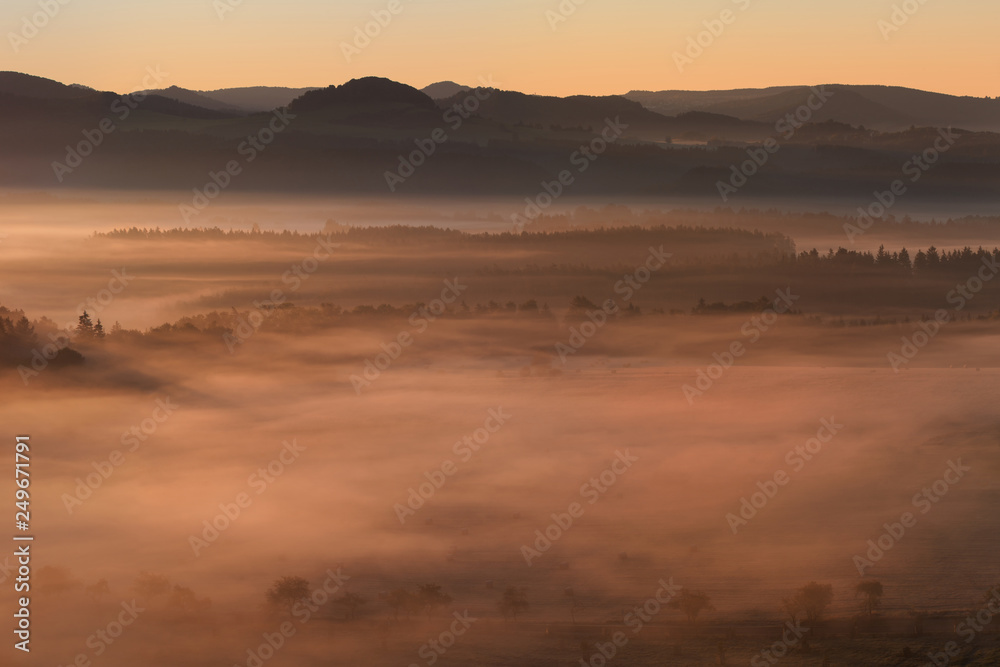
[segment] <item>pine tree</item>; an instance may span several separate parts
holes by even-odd
[[[935,246],[931,246],[927,251],[926,255],[927,257],[927,265],[929,269],[935,269],[939,266],[940,262],[940,257],[938,251]]]
[[[875,265],[882,267],[886,266],[889,262],[890,256],[886,251],[884,245],[881,244],[875,257]]]
[[[20,338],[25,341],[32,340],[34,339],[35,333],[34,328],[26,317],[22,316],[14,326],[14,333]]]
[[[79,322],[77,328],[77,334],[88,338],[94,336],[94,328],[90,317],[86,310],[82,315],[79,316]]]
[[[910,256],[908,252],[905,247],[900,250],[898,257],[898,261],[901,267],[907,271],[911,270],[912,266]]]
[[[98,319],[93,331],[95,337],[101,339],[105,338],[105,331],[100,319]]]

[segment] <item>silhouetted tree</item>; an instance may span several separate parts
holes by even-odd
[[[881,604],[881,599],[883,595],[883,587],[880,582],[873,580],[864,580],[855,585],[855,590],[856,596],[863,595],[862,608],[870,618]]]
[[[498,603],[498,607],[505,619],[510,617],[516,620],[518,614],[527,610],[529,606],[526,593],[526,589],[513,586],[508,586],[504,592],[502,597]]]
[[[417,594],[417,598],[422,609],[427,611],[428,616],[432,615],[436,608],[449,604],[452,600],[452,597],[442,592],[440,585],[432,584],[425,584],[420,586]]]
[[[420,610],[420,604],[416,594],[403,588],[398,588],[390,591],[387,599],[389,606],[393,611],[394,620],[398,620],[400,610],[405,612],[409,618],[410,613]]]
[[[884,267],[890,263],[891,257],[886,251],[884,245],[880,245],[880,246],[875,257],[875,263],[877,266]]]
[[[935,246],[930,246],[926,253],[926,264],[928,269],[933,270],[937,268],[940,264],[940,257],[938,251]]]
[[[564,593],[564,597],[568,598],[571,618],[572,623],[576,624],[575,611],[582,606],[581,605],[579,599],[575,595],[575,591],[571,588],[567,588]]]
[[[309,582],[304,578],[292,576],[286,576],[275,581],[266,593],[267,602],[277,610],[290,612],[295,604],[309,596]]]
[[[35,336],[35,331],[29,320],[23,315],[16,323],[13,328],[14,335],[23,342],[34,342]]]
[[[710,598],[705,592],[689,590],[685,588],[667,605],[671,608],[679,610],[684,614],[690,623],[694,623],[701,612],[705,610],[711,610],[715,608],[710,603]]]
[[[86,310],[78,317],[78,325],[76,329],[77,334],[86,338],[91,338],[94,334],[94,327],[90,317]]]
[[[97,601],[99,601],[108,596],[110,596],[110,590],[108,582],[106,579],[102,578],[92,585],[86,587],[85,592],[92,598]]]
[[[148,600],[167,594],[170,590],[170,583],[166,576],[142,571],[137,577],[133,585],[134,590],[139,597]]]
[[[197,598],[194,591],[190,588],[174,584],[168,603],[168,608],[187,614],[193,614],[205,611],[211,606],[211,600],[208,598]]]
[[[336,603],[345,607],[346,611],[345,620],[353,620],[357,618],[358,609],[368,602],[359,595],[345,591],[345,594],[336,600]]]
[[[571,300],[570,307],[574,310],[595,310],[599,307],[586,297],[582,296],[576,296]]]
[[[811,582],[796,591],[795,595],[790,599],[785,600],[786,608],[792,616],[796,617],[800,614],[804,615],[806,622],[811,626],[823,620],[827,607],[831,604],[833,597],[833,590],[832,585],[828,584],[823,585],[816,582]]]

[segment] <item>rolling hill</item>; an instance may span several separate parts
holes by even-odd
[[[231,181],[233,190],[369,194],[531,196],[563,171],[571,172],[573,196],[719,198],[718,183],[730,179],[734,165],[745,164],[757,148],[746,145],[775,135],[773,116],[801,104],[811,93],[806,87],[696,94],[698,99],[667,96],[666,116],[623,96],[557,98],[490,89],[460,92],[442,101],[405,84],[374,76],[306,91],[287,102],[289,109],[279,131],[268,130],[275,118],[270,110],[252,112],[194,91],[173,88],[140,100],[8,71],[0,76],[0,187],[155,189],[191,192],[233,160],[248,167]],[[935,127],[909,128],[917,118],[948,120],[953,108],[966,121],[992,106],[995,100],[968,100],[899,89],[836,88],[824,111],[786,140],[739,192],[738,198],[814,196],[845,198],[859,206],[900,177],[903,164],[939,140]],[[908,200],[951,198],[995,200],[1000,196],[1000,134],[958,132],[953,146],[907,191]],[[595,143],[608,118],[630,125],[615,141]],[[278,90],[229,89],[259,103]],[[875,124],[904,124],[904,131],[870,130]],[[390,191],[386,174],[407,173]],[[55,172],[53,164],[72,162],[71,169]],[[915,100],[928,101],[924,107],[901,108]],[[458,116],[453,106],[473,105]],[[825,116],[848,117],[854,124]]]
[[[824,89],[834,94],[814,115],[813,120],[822,121],[829,120],[886,131],[896,131],[915,126],[956,127],[978,131],[1000,132],[1000,99],[960,97],[899,87],[879,86],[825,85]],[[701,111],[727,115],[746,120],[772,123],[806,103],[814,92],[807,86],[711,91],[633,91],[624,96],[651,110],[668,115],[694,111]]]

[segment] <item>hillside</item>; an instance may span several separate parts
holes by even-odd
[[[1000,99],[960,97],[899,87],[879,86],[826,85],[821,87],[833,93],[832,98],[815,113],[815,120],[832,120],[887,131],[904,129],[914,125],[925,125],[942,127],[953,126],[976,131],[1000,131]],[[738,118],[772,123],[806,103],[813,93],[809,86],[719,91],[631,91],[624,97],[640,103],[648,109],[664,114],[676,114],[688,111],[701,111],[730,115]]]

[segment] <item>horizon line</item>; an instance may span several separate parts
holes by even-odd
[[[809,88],[826,86],[899,88],[952,97],[978,99],[1000,99],[1000,94],[996,97],[948,93],[938,91],[895,84],[845,83],[835,83],[827,82],[811,84],[783,84],[729,88],[693,89],[667,88],[634,88],[626,92],[609,94],[575,93],[568,95],[558,95],[545,93],[529,92],[512,88],[497,88],[506,92],[515,92],[531,96],[561,98],[581,96],[592,97],[623,97],[631,93],[659,93],[666,92],[689,93],[704,93],[792,88]],[[323,86],[308,85],[304,86],[256,84],[207,89],[186,87],[175,84],[165,88],[145,89],[138,89],[121,94],[129,94],[146,90],[167,90],[177,88],[197,93],[208,93],[226,90],[261,88],[275,88],[299,90],[308,88],[323,89],[343,85],[351,81],[372,78],[384,79],[407,86],[421,92],[428,87],[442,83],[450,83],[472,89],[478,88],[449,79],[441,79],[427,84],[421,87],[385,76],[369,75],[348,79],[340,83],[334,83]],[[119,94],[118,90],[104,90],[79,82],[70,83],[40,75],[16,70],[0,70],[0,73],[11,73],[48,80],[66,86],[75,86],[88,88],[97,92],[107,92]]]

